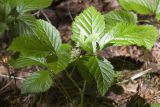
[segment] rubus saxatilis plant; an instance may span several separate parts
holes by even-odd
[[[12,65],[17,68],[27,67],[25,66],[35,65],[42,66],[43,70],[34,73],[30,76],[25,79],[22,86],[22,93],[37,93],[47,91],[51,87],[53,83],[55,84],[52,79],[61,72],[66,71],[68,66],[74,69],[73,64],[77,68],[75,72],[78,70],[85,81],[89,81],[92,79],[96,81],[97,85],[97,89],[100,94],[104,95],[113,83],[115,76],[115,72],[113,67],[109,61],[103,57],[99,55],[99,52],[109,45],[119,46],[134,45],[145,47],[146,49],[150,50],[153,46],[157,38],[158,33],[156,27],[149,25],[137,25],[137,17],[134,13],[121,10],[119,11],[113,11],[103,15],[99,12],[93,7],[89,7],[80,14],[80,15],[76,17],[72,25],[72,40],[76,44],[76,48],[69,43],[65,44],[61,40],[60,35],[57,29],[49,23],[43,20],[37,20],[36,24],[36,28],[33,35],[22,35],[14,39],[9,49],[20,53],[22,54],[18,57]],[[83,83],[86,85],[86,82]],[[80,91],[82,90],[80,87]]]
[[[0,39],[6,35],[7,33],[10,37],[13,36],[14,36],[26,34],[26,35],[34,32],[36,24],[36,18],[32,15],[29,13],[32,11],[39,10],[48,7],[52,2],[52,0],[0,0]]]

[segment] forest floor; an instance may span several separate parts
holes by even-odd
[[[134,46],[110,47],[106,48],[102,55],[111,61],[115,69],[121,76],[115,85],[111,87],[108,93],[103,97],[99,95],[96,91],[96,87],[91,86],[87,87],[86,93],[84,97],[84,107],[150,107],[150,103],[160,103],[160,47],[160,43],[158,40],[150,52],[144,52],[141,48]],[[73,101],[72,104],[66,101],[66,98],[61,93],[55,85],[51,89],[44,93],[39,94],[21,95],[20,93],[20,89],[23,79],[39,68],[35,67],[30,67],[22,69],[13,69],[8,65],[7,60],[8,55],[6,51],[5,51],[0,54],[4,57],[0,65],[0,107],[78,107],[77,105],[80,96],[75,87],[71,85],[64,74],[60,75],[63,77],[61,81],[63,82]],[[72,34],[71,29],[71,25],[74,18],[76,16],[83,10],[87,7],[92,5],[96,7],[100,11],[103,13],[106,13],[112,10],[120,8],[116,0],[60,0],[56,0],[48,9],[43,10],[45,14],[56,28],[60,31],[63,42],[70,42],[70,38]],[[18,78],[9,78],[4,75],[9,73],[13,75],[11,76],[15,76]],[[36,17],[45,19],[44,14],[40,14]],[[81,84],[80,78],[75,78],[78,83]],[[131,81],[124,81],[129,79]],[[79,75],[78,73],[74,75]],[[5,41],[3,44],[5,45]]]

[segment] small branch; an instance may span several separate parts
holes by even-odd
[[[121,83],[126,83],[130,81],[132,81],[148,73],[153,69],[151,68],[150,68],[146,70],[136,74],[131,77],[127,80],[123,80],[123,81],[118,83],[118,84]]]
[[[69,16],[73,22],[73,18],[70,11],[69,6],[69,1],[67,1],[67,7],[69,14]]]
[[[142,72],[136,74],[130,78],[132,81],[148,73],[153,69],[151,68],[148,69]]]
[[[40,12],[41,11],[38,11],[32,14],[34,16],[39,16]]]
[[[21,77],[17,77],[11,76],[0,74],[0,77],[6,78],[10,79],[8,78],[20,80],[25,80],[25,79]]]
[[[42,9],[41,11],[40,11],[49,23],[51,23],[51,21],[50,20],[46,14]]]
[[[67,76],[71,81],[73,84],[79,91],[79,92],[83,91],[81,89],[76,82],[72,77],[67,71],[65,71]]]

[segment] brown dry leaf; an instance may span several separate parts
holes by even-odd
[[[6,75],[7,73],[8,75],[8,68],[2,65],[0,65],[0,74]]]
[[[118,0],[105,0],[103,1],[109,4],[105,7],[105,10],[108,10],[119,9],[120,7],[117,1]]]
[[[138,83],[129,83],[127,84],[123,84],[121,85],[124,90],[125,94],[127,92],[130,92],[137,93]]]

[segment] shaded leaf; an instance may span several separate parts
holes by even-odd
[[[81,58],[76,62],[76,65],[78,69],[78,70],[80,73],[82,78],[88,81],[92,81],[94,79],[91,73],[87,71],[89,71],[89,70],[87,66],[85,64],[87,60],[88,62],[89,57],[85,57],[85,56]]]
[[[19,2],[17,6],[17,11],[21,14],[25,13],[26,12],[34,10],[41,9],[48,7],[52,2],[52,0],[40,0],[42,1],[38,0],[19,0]]]
[[[9,3],[5,2],[3,2],[2,4],[1,2],[0,9],[0,20],[4,20],[5,22],[5,17],[6,19],[9,15],[11,11],[11,7]]]
[[[158,104],[151,104],[151,107],[160,107],[160,104],[156,103]]]
[[[8,29],[8,27],[6,23],[0,22],[0,38],[4,36],[3,35],[6,29],[7,31]]]
[[[115,74],[113,70],[113,67],[107,59],[94,57],[90,57],[88,60],[88,61],[85,62],[85,65],[88,69],[91,74],[92,74],[96,81],[97,85],[98,92],[102,95],[105,95],[106,92],[112,84],[113,83]]]
[[[52,69],[55,74],[59,73],[59,72],[64,70],[68,65],[70,63],[71,57],[71,46],[67,44],[63,44],[60,49],[56,54],[57,55],[53,55],[49,58],[50,60],[52,56],[53,60],[51,61],[49,61],[48,66]]]
[[[48,55],[51,50],[49,48],[48,49],[46,45],[40,42],[41,41],[36,38],[37,37],[31,36],[18,36],[20,37],[16,37],[12,42],[9,48],[9,50],[17,51],[20,52],[25,55],[28,56],[43,57]]]
[[[21,90],[22,94],[29,93],[38,93],[47,91],[51,86],[53,82],[51,76],[50,76],[48,71],[38,71],[40,72],[36,72],[32,74],[33,75],[27,77],[24,81],[22,85],[22,89]]]
[[[20,0],[7,0],[7,1],[10,5],[12,8],[16,7],[19,1]]]
[[[25,14],[26,15],[21,15],[17,17],[17,22],[15,26],[16,31],[18,28],[18,32],[21,36],[22,34],[29,35],[33,35],[36,29],[36,20],[33,16]]]
[[[29,66],[34,65],[45,65],[46,63],[46,62],[45,58],[40,58],[25,56],[21,55],[18,59],[17,58],[13,64],[14,67],[16,68],[20,68]]]

